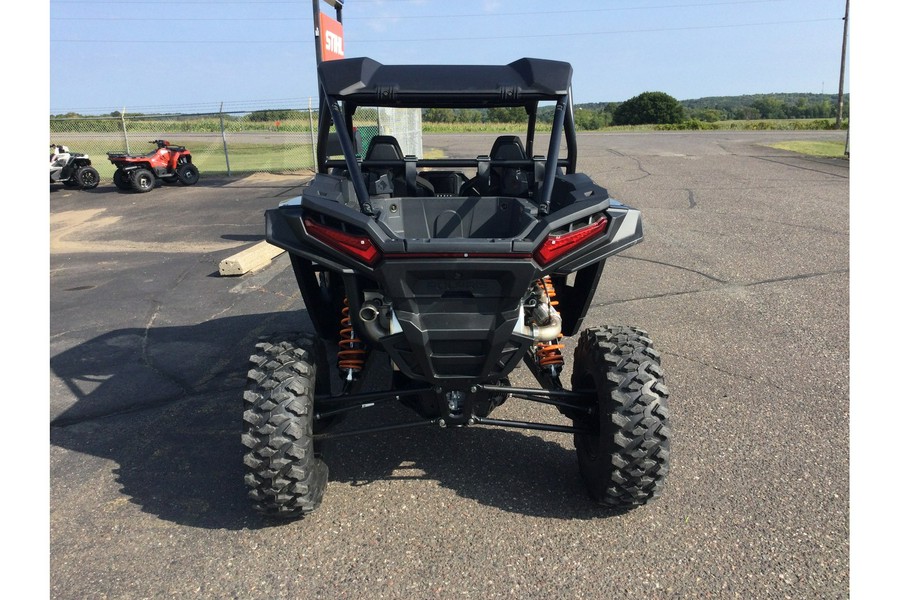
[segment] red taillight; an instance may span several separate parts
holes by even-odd
[[[539,246],[534,254],[535,261],[542,266],[546,266],[562,256],[570,252],[582,244],[605,233],[609,220],[604,216],[594,223],[560,236],[548,236]]]
[[[387,253],[389,259],[433,259],[437,258],[444,259],[527,259],[531,257],[528,253],[487,253],[465,252],[454,252],[450,253],[446,252],[432,253]]]
[[[306,217],[304,224],[309,234],[313,237],[341,252],[359,260],[370,266],[374,265],[381,257],[381,253],[367,236],[350,234],[340,230],[325,226]]]

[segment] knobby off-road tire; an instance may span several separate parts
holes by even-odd
[[[191,163],[186,163],[177,167],[176,174],[177,179],[184,185],[194,185],[199,179],[199,171],[197,167]]]
[[[117,189],[125,191],[131,189],[131,184],[129,180],[128,175],[121,169],[117,168],[113,175],[113,182]]]
[[[156,177],[150,170],[141,168],[134,171],[131,175],[132,186],[135,191],[139,193],[145,193],[150,191],[156,187]]]
[[[241,443],[250,450],[243,457],[246,468],[245,481],[249,488],[249,496],[256,510],[268,516],[283,518],[299,518],[316,509],[321,502],[327,484],[328,470],[324,462],[313,453],[313,407],[316,375],[315,342],[310,338],[299,337],[291,341],[256,344],[257,352],[249,359],[254,366],[248,373],[248,387],[244,395],[244,431]]]
[[[646,332],[630,327],[603,327],[583,330],[575,350],[572,383],[573,389],[596,389],[596,416],[576,420],[575,425],[593,430],[597,435],[576,434],[574,439],[580,472],[591,497],[605,507],[626,509],[644,505],[659,494],[669,470],[670,439],[671,434],[668,422],[668,392],[659,356]]]

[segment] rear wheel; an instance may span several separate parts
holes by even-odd
[[[156,184],[156,178],[150,170],[141,168],[134,171],[131,175],[132,188],[139,193],[144,193],[153,189]]]
[[[186,163],[179,166],[176,170],[176,176],[181,183],[185,185],[192,185],[198,181],[199,177],[199,169],[191,163]]]
[[[128,190],[131,188],[131,184],[127,175],[123,170],[117,168],[113,175],[113,182],[116,187],[120,190]]]
[[[668,389],[665,384],[659,354],[644,331],[628,327],[602,327],[583,330],[575,351],[572,381],[573,389],[596,391],[595,415],[575,420],[576,426],[591,430],[593,434],[575,434],[575,443],[580,472],[591,496],[601,505],[616,508],[631,508],[645,504],[659,494],[669,470],[670,430],[668,423]]]
[[[250,450],[245,454],[244,463],[247,470],[245,477],[253,507],[264,515],[282,518],[299,518],[314,510],[320,505],[327,484],[328,470],[324,462],[315,455],[313,440],[313,408],[316,378],[315,340],[306,336],[292,341],[257,344],[257,352],[250,359],[254,366],[248,373],[249,384],[244,396],[244,431],[241,443]]]
[[[100,180],[99,173],[96,169],[91,166],[83,166],[75,173],[75,178],[79,186],[83,189],[92,189],[98,186]]]

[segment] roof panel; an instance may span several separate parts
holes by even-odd
[[[448,106],[499,106],[522,105],[541,100],[554,100],[568,93],[572,75],[571,65],[565,62],[528,58],[521,59],[507,65],[383,65],[369,58],[364,57],[323,62],[319,67],[319,78],[325,92],[329,95],[361,105],[414,106],[425,104]]]

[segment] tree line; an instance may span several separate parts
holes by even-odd
[[[574,113],[576,125],[581,130],[594,130],[614,125],[677,124],[694,121],[705,123],[734,120],[782,119],[835,119],[837,112],[837,95],[804,93],[710,97],[680,101],[662,92],[645,92],[623,102],[576,104]],[[432,123],[507,123],[524,122],[527,118],[524,108],[505,108],[463,109],[433,108],[423,111],[423,120]],[[545,105],[538,110],[538,122],[552,123],[554,107]],[[844,96],[844,117],[849,118],[849,95]]]
[[[574,111],[576,127],[582,130],[597,130],[605,127],[619,125],[666,124],[691,126],[701,129],[703,125],[724,121],[740,121],[794,119],[836,119],[838,98],[836,94],[789,93],[710,97],[679,101],[664,92],[645,92],[623,102],[601,102],[577,104]],[[423,121],[430,123],[454,123],[467,124],[490,123],[524,123],[527,119],[525,109],[520,107],[497,107],[484,109],[429,108],[423,111]],[[308,110],[284,108],[259,110],[238,114],[170,115],[130,113],[127,118],[188,120],[201,116],[223,118],[227,121],[240,121],[256,123],[270,123],[300,121],[307,122],[310,116]],[[89,118],[99,120],[121,118],[122,114],[117,110],[105,115],[95,115],[88,117],[72,112],[59,115],[51,115],[51,119],[70,119]],[[538,122],[552,123],[554,106],[543,106],[538,109]],[[843,116],[849,119],[849,93],[844,98]]]

